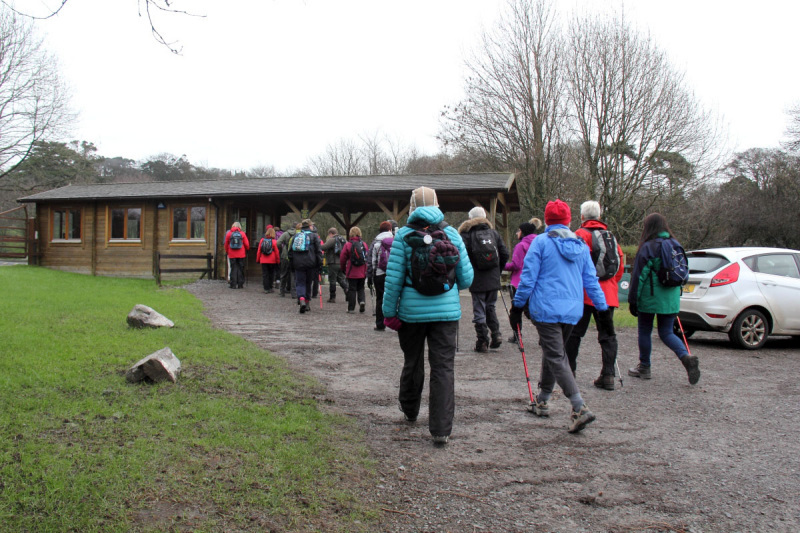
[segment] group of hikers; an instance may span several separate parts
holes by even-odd
[[[558,198],[546,204],[543,223],[536,217],[520,224],[516,234],[518,241],[511,253],[481,206],[473,208],[458,229],[446,224],[434,189],[423,187],[412,190],[407,224],[400,228],[394,220],[383,221],[372,244],[365,245],[360,228],[352,227],[346,240],[330,227],[324,243],[308,218],[279,236],[270,225],[257,248],[257,262],[261,264],[265,292],[273,292],[273,282],[280,276],[280,294],[296,297],[300,313],[307,313],[321,288],[321,270],[324,255],[330,283],[330,302],[335,302],[337,284],[347,293],[347,313],[365,312],[365,283],[375,295],[375,330],[395,329],[404,358],[399,387],[399,407],[408,423],[417,422],[425,378],[425,344],[430,368],[428,427],[435,445],[446,445],[452,430],[455,409],[454,365],[461,308],[459,290],[470,290],[476,339],[474,351],[484,353],[500,347],[503,341],[496,309],[503,271],[510,272],[511,309],[507,310],[512,333],[510,339],[523,353],[522,316],[529,318],[537,332],[543,357],[536,396],[530,388],[530,412],[540,417],[549,417],[549,402],[557,383],[572,406],[568,431],[576,434],[596,419],[583,400],[575,379],[579,347],[594,317],[601,351],[601,373],[593,383],[598,389],[613,391],[618,372],[614,309],[619,307],[618,285],[624,271],[625,257],[621,247],[601,219],[602,209],[597,201],[585,201],[580,208],[581,227],[572,232],[570,207]],[[628,370],[628,375],[643,379],[651,379],[652,330],[655,322],[659,336],[681,361],[693,386],[700,379],[699,360],[672,330],[679,308],[681,285],[688,275],[684,253],[662,214],[654,213],[646,216],[632,271],[628,300],[630,312],[638,319],[639,364]],[[237,222],[225,236],[225,248],[231,260],[230,288],[242,287],[244,254],[234,247],[241,239],[244,251],[250,245]]]

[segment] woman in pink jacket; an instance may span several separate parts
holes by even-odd
[[[340,268],[344,269],[348,284],[347,300],[348,306],[348,313],[355,313],[356,299],[359,304],[359,313],[365,313],[365,280],[367,272],[367,248],[362,240],[362,234],[360,228],[355,226],[350,229],[349,234],[350,239],[343,248],[340,254]]]
[[[504,270],[511,272],[509,293],[513,302],[515,292],[519,284],[525,256],[529,249],[532,242],[536,236],[536,232],[541,228],[542,224],[541,220],[533,217],[530,221],[522,223],[516,233],[516,236],[519,241],[514,247],[511,260],[505,264]],[[508,340],[508,342],[518,344],[515,332]]]
[[[265,294],[274,292],[273,288],[273,284],[277,277],[280,265],[280,254],[278,249],[275,230],[272,225],[268,225],[264,236],[259,243],[257,250],[257,256],[256,261],[261,264],[262,272],[262,280]]]

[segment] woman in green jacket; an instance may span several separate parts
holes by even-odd
[[[687,372],[690,384],[696,384],[700,377],[698,357],[689,355],[687,348],[673,332],[674,321],[680,309],[681,286],[663,286],[658,277],[658,271],[662,267],[661,248],[664,242],[671,240],[677,244],[664,216],[658,213],[652,213],[645,218],[643,230],[633,268],[628,298],[632,315],[638,317],[638,330],[639,364],[627,372],[631,376],[646,379],[651,379],[651,357],[652,345],[651,338],[654,320],[657,319],[659,339],[678,356]]]

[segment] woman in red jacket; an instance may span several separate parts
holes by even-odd
[[[278,273],[280,265],[280,254],[278,249],[275,230],[272,225],[267,225],[264,237],[261,239],[257,248],[257,256],[256,261],[261,264],[262,272],[262,280],[265,294],[274,292],[273,285]]]
[[[341,252],[340,257],[340,266],[345,272],[348,283],[347,301],[348,305],[348,313],[355,313],[356,298],[358,300],[360,313],[365,313],[365,282],[367,271],[367,249],[362,240],[362,234],[360,229],[356,225],[350,229],[349,236],[350,240],[346,243]]]
[[[233,223],[231,228],[226,234],[224,242],[224,247],[230,263],[230,278],[229,280],[231,289],[239,289],[243,288],[244,282],[244,267],[247,249],[249,248],[249,240],[238,221]]]

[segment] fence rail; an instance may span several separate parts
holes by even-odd
[[[159,252],[156,259],[156,280],[158,285],[161,286],[161,277],[162,273],[201,273],[200,279],[206,276],[211,280],[213,273],[213,255],[210,253],[202,255],[163,254]],[[174,261],[179,260],[189,260],[206,259],[206,267],[182,268],[161,268],[162,260]]]
[[[28,257],[30,254],[31,241],[29,224],[26,205],[0,213],[0,258],[18,259]]]

